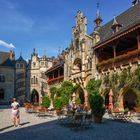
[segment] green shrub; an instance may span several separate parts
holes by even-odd
[[[140,107],[140,103],[139,101],[136,105],[136,107]]]
[[[76,98],[76,105],[82,104],[81,103],[81,102],[80,98]]]
[[[101,80],[95,80],[93,79],[89,81],[86,88],[88,92],[89,95],[93,95],[93,96],[97,94],[99,94],[99,89],[101,85]]]
[[[94,115],[97,117],[102,117],[103,116],[105,112],[104,101],[103,97],[101,95],[97,94],[98,95],[93,96],[92,101],[91,100],[90,105]]]
[[[69,97],[67,96],[62,96],[62,101],[63,105],[68,105],[69,103]]]
[[[58,110],[62,109],[63,105],[63,101],[61,97],[56,97],[53,102],[54,108]]]
[[[42,104],[40,104],[44,107],[48,108],[50,105],[50,101],[49,97],[45,96],[43,97],[42,98]]]

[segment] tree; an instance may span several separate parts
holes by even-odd
[[[99,94],[99,90],[101,85],[101,80],[97,80],[93,79],[89,81],[86,88],[87,88],[88,94],[88,98],[90,105],[92,104],[93,100],[93,98],[94,96]]]
[[[101,80],[95,80],[93,79],[89,81],[86,88],[87,88],[88,93],[89,95],[93,95],[93,96],[97,94],[99,94],[99,90],[101,85]]]
[[[51,89],[50,87],[51,99],[53,100],[55,95],[57,94],[57,88],[56,87],[52,87]]]
[[[50,105],[50,101],[49,97],[45,96],[43,96],[42,99],[42,104],[40,104],[44,107],[48,108]]]

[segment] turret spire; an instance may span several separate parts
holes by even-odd
[[[101,24],[102,20],[103,21],[101,17],[99,7],[99,3],[97,3],[97,10],[96,15],[96,19],[94,20],[95,26],[94,30],[96,30],[96,31],[100,28]]]

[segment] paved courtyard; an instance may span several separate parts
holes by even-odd
[[[62,126],[57,123],[57,117],[47,117],[45,118],[37,117],[33,114],[28,114],[26,113],[24,108],[20,108],[21,116],[21,127],[14,128],[12,125],[11,120],[11,109],[6,108],[8,109],[0,109],[0,140],[51,140],[113,140],[140,140],[140,132],[139,134],[140,128],[140,122],[139,118],[135,118],[135,122],[131,123],[126,123],[108,120],[106,115],[105,114],[104,121],[101,125],[93,123],[91,128],[84,130],[86,129],[78,130],[73,130],[67,127]]]

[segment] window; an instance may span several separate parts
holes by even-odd
[[[37,79],[34,75],[32,79],[31,77],[31,84],[38,84],[38,77]]]
[[[18,73],[17,75],[17,79],[23,79],[25,76],[25,74],[23,73]]]
[[[4,75],[0,75],[0,82],[5,82],[5,76]]]
[[[35,61],[34,63],[33,61],[33,67],[37,66],[36,65]]]
[[[0,89],[0,99],[4,99],[4,89]]]
[[[22,64],[20,64],[20,68],[24,68],[24,65]]]
[[[38,84],[38,79],[36,77],[35,84]]]
[[[41,66],[45,65],[44,64],[44,62],[41,62]]]
[[[19,63],[17,63],[16,66],[18,69],[20,67]]]

